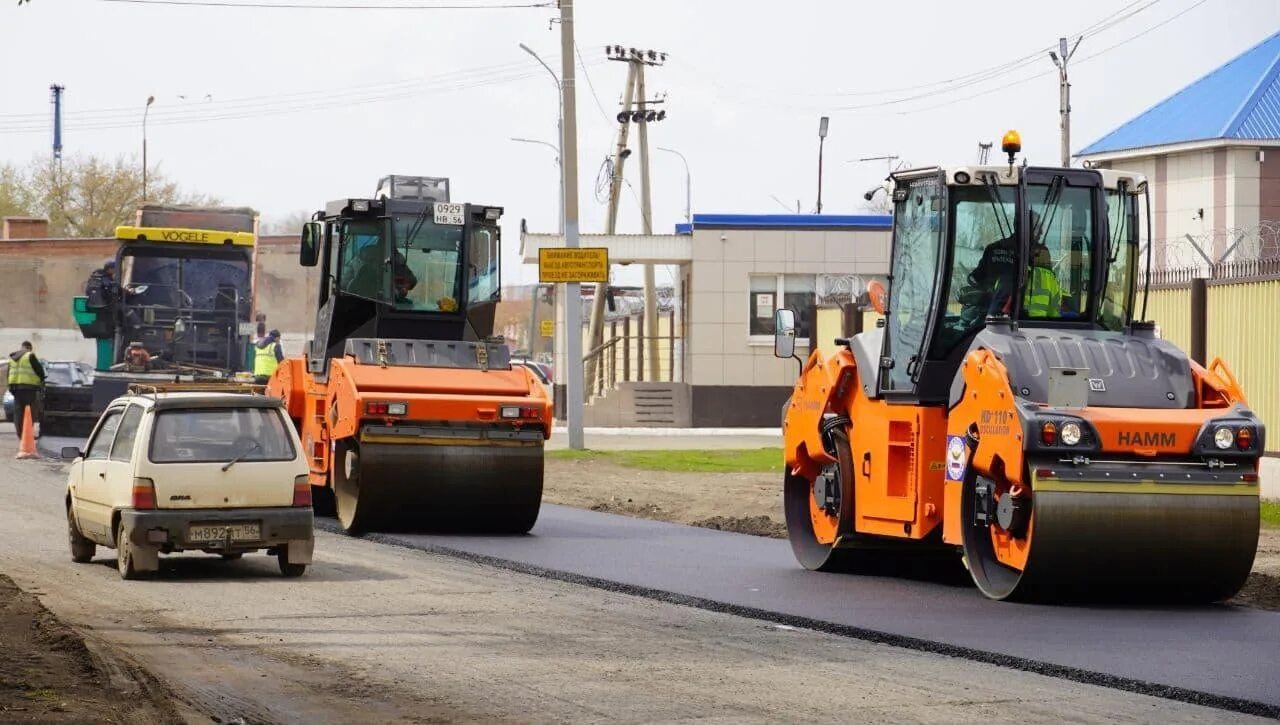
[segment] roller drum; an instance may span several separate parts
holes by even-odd
[[[965,548],[973,578],[985,595],[993,598],[1050,601],[1125,601],[1210,602],[1228,599],[1242,588],[1252,567],[1259,534],[1259,503],[1256,495],[1168,492],[1110,492],[1058,490],[1034,491],[1029,550],[1022,572],[995,560],[989,527],[974,522],[972,496],[965,496]],[[1177,491],[1176,485],[1168,485],[1163,491]]]
[[[339,449],[335,482],[340,521],[349,532],[378,531],[455,531],[497,533],[526,533],[535,523],[539,512],[543,486],[543,446],[532,444],[490,446],[474,445],[367,443],[349,443]]]

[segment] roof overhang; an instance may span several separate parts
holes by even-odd
[[[692,237],[687,235],[628,235],[582,234],[579,238],[579,247],[603,247],[608,249],[610,264],[648,263],[655,264],[680,264],[692,261]],[[564,248],[564,236],[559,234],[521,232],[521,254],[523,263],[534,264],[538,262],[539,250],[543,248]]]
[[[1075,158],[1082,161],[1101,162],[1134,158],[1141,158],[1229,147],[1258,148],[1280,148],[1280,139],[1252,139],[1218,138],[1152,146],[1077,154]]]

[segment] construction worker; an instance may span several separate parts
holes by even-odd
[[[1052,268],[1052,260],[1048,248],[1042,244],[1036,244],[1033,248],[1024,295],[1023,309],[1026,316],[1030,318],[1060,317],[1063,301],[1063,292],[1056,274]]]
[[[1019,251],[1016,234],[1010,235],[991,243],[986,247],[978,264],[969,275],[969,280],[972,285],[983,292],[983,296],[987,301],[987,315],[1009,314],[1011,294],[1017,283],[1016,264]],[[1029,233],[1033,247],[1040,243],[1040,215],[1033,210],[1030,214],[1030,228]]]
[[[20,440],[23,432],[24,416],[27,409],[31,410],[33,424],[39,420],[39,400],[45,378],[45,372],[39,359],[34,355],[32,343],[28,341],[23,341],[19,350],[11,353],[8,374],[8,387],[14,398],[14,421],[16,432]]]
[[[95,308],[108,307],[119,299],[119,287],[115,277],[116,269],[116,263],[114,259],[104,260],[102,267],[92,272],[85,285],[85,293],[88,298],[90,306]]]
[[[280,363],[284,358],[282,347],[279,341],[281,336],[279,330],[273,329],[264,338],[260,338],[255,344],[253,370],[256,384],[265,385],[274,373]]]
[[[143,372],[147,370],[151,359],[149,352],[143,346],[141,342],[134,341],[130,343],[125,353],[124,360],[126,365],[126,369],[132,372]]]

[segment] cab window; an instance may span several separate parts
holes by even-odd
[[[110,454],[110,460],[114,461],[127,462],[131,460],[137,433],[143,413],[142,408],[136,405],[130,405],[122,417]]]
[[[1062,183],[1028,186],[1027,193],[1030,207],[1029,254],[1021,317],[1034,320],[1084,320],[1091,307],[1093,224],[1093,188],[1072,187]]]
[[[107,460],[112,444],[121,421],[122,409],[117,408],[108,411],[104,416],[86,452],[85,460]]]
[[[913,180],[904,198],[895,204],[892,274],[887,317],[886,354],[894,363],[881,378],[883,391],[912,390],[914,374],[925,338],[933,302],[934,282],[938,271],[942,210],[943,187],[936,178]]]
[[[469,251],[468,286],[468,301],[472,304],[492,301],[498,297],[500,284],[499,269],[498,229],[478,226],[472,234]]]
[[[361,221],[343,222],[339,228],[341,250],[340,259],[339,286],[345,293],[372,300],[380,300],[386,297],[385,285],[387,268],[385,246],[382,239],[380,221]]]
[[[944,292],[944,302],[940,317],[938,334],[931,357],[945,360],[963,340],[984,326],[988,314],[1008,312],[1009,292],[1016,283],[1016,267],[1018,255],[1015,232],[1016,208],[1016,186],[965,186],[950,188],[952,228],[951,266]]]

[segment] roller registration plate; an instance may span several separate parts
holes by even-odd
[[[259,540],[261,536],[260,522],[241,522],[239,523],[217,524],[193,524],[189,526],[188,541],[210,542],[225,541],[229,538],[233,541],[242,541]]]

